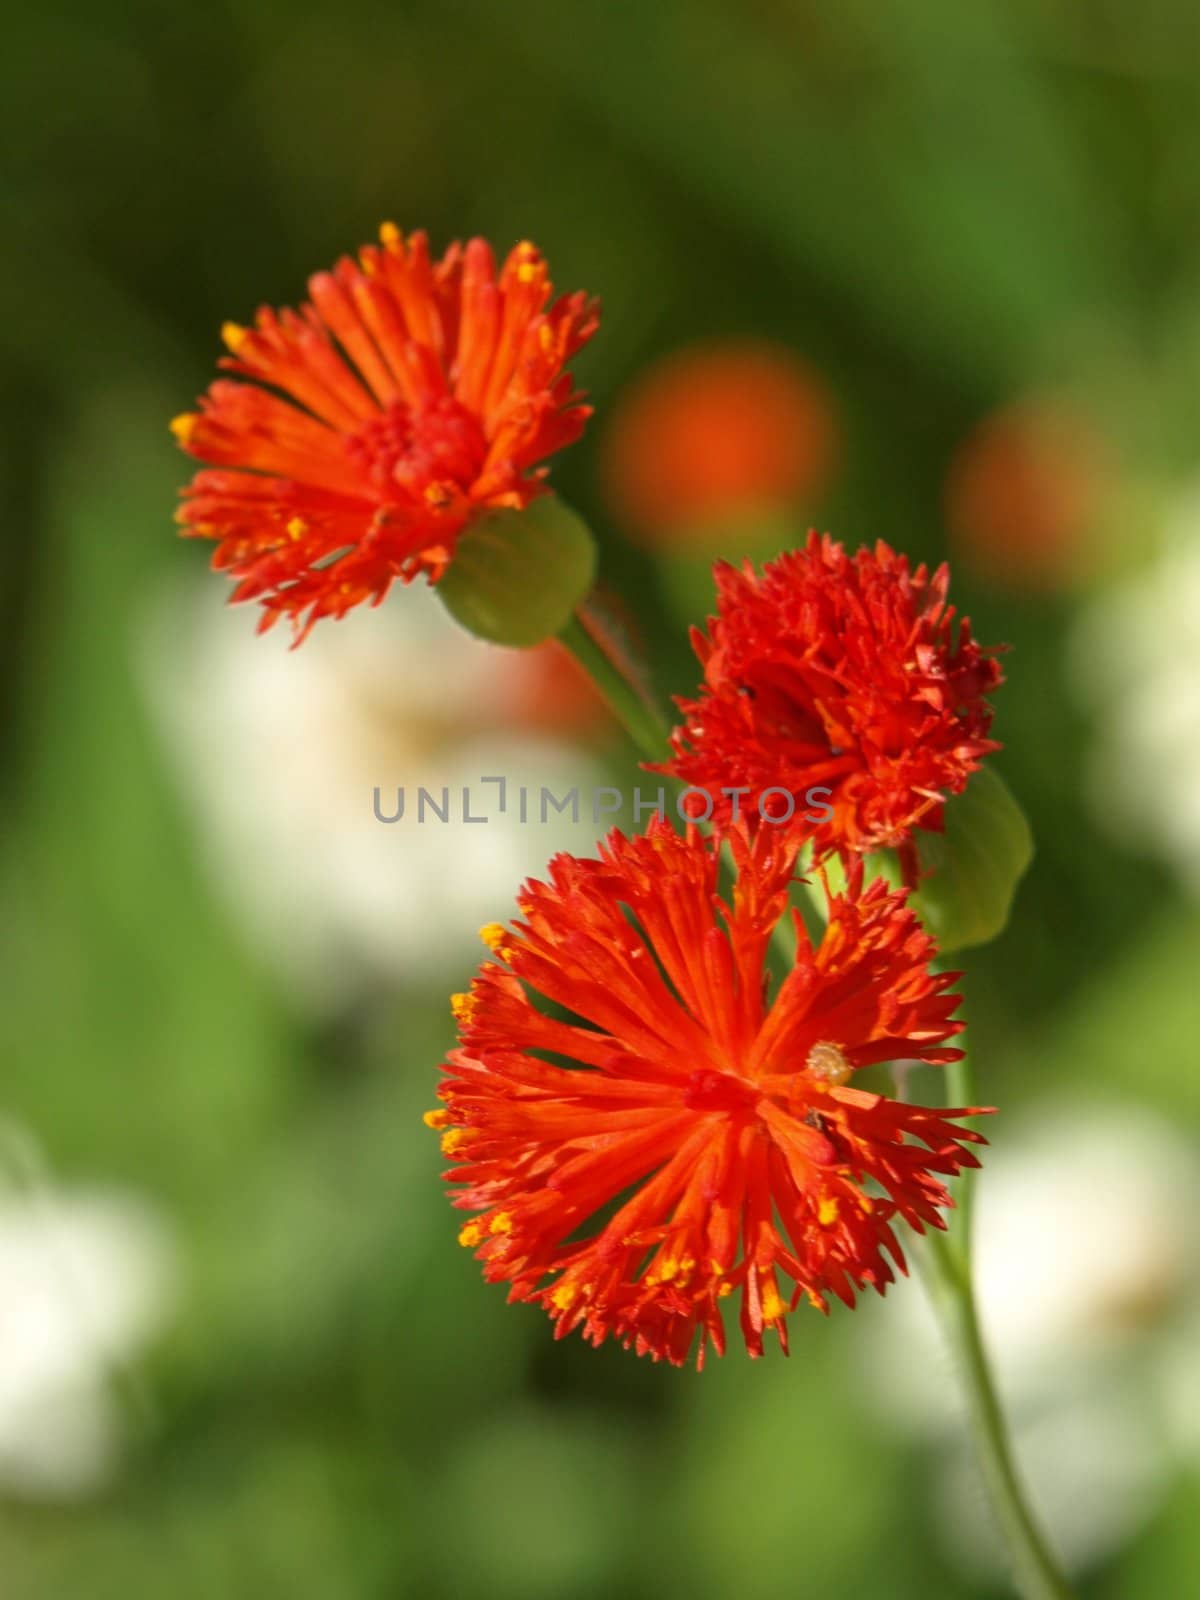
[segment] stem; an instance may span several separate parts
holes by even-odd
[[[956,1358],[967,1403],[970,1429],[988,1497],[1002,1534],[1018,1592],[1026,1600],[1072,1600],[1071,1591],[1031,1507],[1015,1461],[1010,1435],[983,1339],[973,1279],[971,1246],[975,1170],[968,1167],[962,1171],[953,1186],[955,1209],[949,1214],[947,1231],[932,1233],[921,1256],[922,1278],[949,1347]],[[947,1103],[955,1108],[968,1108],[976,1102],[969,1050],[945,1068]]]
[[[587,673],[642,754],[651,760],[662,760],[667,754],[668,728],[661,716],[634,686],[592,636],[577,612],[557,636]]]
[[[950,1215],[949,1236],[956,1244],[960,1254],[963,1268],[969,1278],[971,1266],[972,1231],[975,1169],[968,1167],[963,1170],[954,1186],[955,1211]],[[948,1065],[945,1069],[948,1101],[951,1106],[965,1108],[974,1104],[973,1076],[969,1053],[964,1053],[961,1059]]]
[[[983,1341],[968,1259],[943,1236],[930,1240],[933,1269],[929,1285],[932,1300],[947,1337],[958,1358],[969,1410],[970,1424],[984,1481],[1011,1561],[1015,1583],[1024,1600],[1071,1600],[1071,1591],[1031,1509],[1015,1463],[1011,1442]]]

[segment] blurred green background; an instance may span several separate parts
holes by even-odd
[[[1182,0],[1037,0],[821,5],[812,0],[590,0],[174,6],[51,0],[8,18],[4,75],[3,561],[0,698],[5,814],[0,863],[0,1370],[0,1535],[5,1598],[452,1596],[1001,1596],[1009,1591],[968,1528],[975,1492],[950,1427],[914,1421],[904,1396],[953,1388],[943,1357],[919,1338],[903,1299],[794,1326],[792,1360],[715,1362],[701,1377],[550,1337],[545,1318],[483,1285],[441,1193],[436,1143],[419,1123],[452,1031],[444,997],[470,976],[475,921],[411,961],[378,932],[443,914],[436,882],[409,896],[394,831],[369,821],[370,788],[458,748],[461,693],[439,710],[440,644],[404,660],[425,701],[390,703],[361,752],[349,712],[332,748],[341,666],[280,654],[171,530],[174,494],[190,473],[165,427],[211,380],[220,322],[299,298],[306,277],[392,220],[433,236],[537,240],[560,288],[598,292],[605,322],[576,366],[598,414],[554,479],[603,534],[605,568],[674,692],[693,686],[684,633],[707,604],[706,546],[625,526],[604,465],[607,430],[642,374],[695,340],[768,340],[817,374],[840,443],[835,468],[769,517],[727,518],[720,549],[763,553],[815,523],[851,543],[882,537],[921,560],[956,554],[954,594],[984,639],[1012,644],[997,720],[1002,770],[1030,812],[1039,852],[1005,937],[967,959],[972,1048],[1016,1194],[1047,1194],[1041,1213],[994,1217],[996,1250],[1052,1252],[1033,1298],[1018,1273],[995,1303],[1026,1310],[1051,1400],[1013,1374],[1012,1405],[1048,1425],[1079,1592],[1096,1600],[1190,1594],[1200,1558],[1200,1380],[1191,1247],[1200,935],[1200,516],[1193,495],[1200,344],[1200,13]],[[1091,442],[1080,460],[1017,436],[961,512],[952,488],[989,418],[1033,415],[1047,398]],[[364,933],[352,893],[301,963],[313,899],[287,899],[316,861],[332,883],[391,884]],[[595,770],[629,773],[630,753],[595,724],[552,734]],[[114,1303],[102,1316],[57,1280],[59,1232]],[[267,813],[247,751],[266,750],[280,781]],[[284,870],[254,875],[263,830],[285,838]],[[1077,1145],[1094,1115],[1106,1136]]]

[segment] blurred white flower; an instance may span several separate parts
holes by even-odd
[[[589,851],[608,825],[592,820],[591,790],[604,782],[597,765],[569,741],[518,723],[529,696],[530,656],[477,642],[452,623],[431,591],[414,588],[392,596],[385,606],[316,632],[295,652],[284,629],[257,637],[248,608],[228,608],[208,585],[166,595],[151,617],[142,664],[147,691],[187,797],[207,863],[252,941],[302,1002],[323,1010],[352,997],[363,982],[456,977],[478,958],[477,927],[509,915],[522,879],[541,872],[556,850]],[[579,820],[550,806],[541,821],[541,786],[558,796],[579,785]],[[414,815],[420,785],[440,803],[449,790],[450,821]],[[511,795],[506,816],[499,816],[497,786],[479,784],[488,775],[505,775]],[[375,787],[382,817],[394,815],[397,787],[405,790],[405,817],[390,826],[375,817]],[[462,822],[462,789],[470,788],[472,814],[490,816],[485,824]],[[520,820],[515,795],[523,784],[529,791],[528,820]]]
[[[49,1189],[21,1192],[0,1188],[0,1486],[27,1498],[70,1498],[93,1491],[107,1478],[121,1449],[123,1413],[113,1381],[142,1346],[163,1326],[175,1300],[176,1263],[171,1240],[162,1219],[139,1198],[119,1192]]]
[[[1193,892],[1200,894],[1200,676],[1195,665],[1200,655],[1200,487],[1177,500],[1165,525],[1163,550],[1150,567],[1106,592],[1080,615],[1072,643],[1072,674],[1081,697],[1090,702],[1099,717],[1099,736],[1088,774],[1088,795],[1099,819],[1127,843],[1145,842],[1173,865]]]
[[[1117,1548],[1151,1515],[1159,1502],[1172,1449],[1200,1446],[1200,1425],[1190,1435],[1174,1421],[1180,1378],[1179,1330],[1195,1325],[1200,1241],[1191,1224],[1200,1198],[1200,1158],[1170,1124],[1138,1107],[1042,1104],[1027,1129],[1011,1128],[989,1153],[976,1193],[975,1260],[977,1293],[986,1344],[1032,1494],[1067,1563],[1079,1570]],[[955,1553],[968,1562],[1002,1565],[1002,1554],[987,1534],[989,1519],[961,1451],[947,1443],[964,1435],[960,1383],[919,1283],[907,1282],[856,1325],[855,1371],[873,1401],[895,1423],[941,1441],[935,1495],[942,1502]],[[1200,1413],[1192,1343],[1192,1395]]]

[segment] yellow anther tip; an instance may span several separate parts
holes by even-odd
[[[226,321],[221,327],[221,338],[233,355],[238,354],[249,336],[249,329],[231,321]]]
[[[466,1023],[470,1021],[478,1010],[479,1003],[475,996],[468,992],[461,992],[450,995],[450,1007],[453,1017],[460,1023]]]
[[[458,1243],[465,1248],[472,1248],[481,1243],[484,1236],[484,1225],[479,1219],[472,1219],[463,1226],[458,1235]]]
[[[765,1321],[776,1321],[784,1315],[786,1309],[783,1301],[774,1286],[768,1286],[762,1296],[762,1311]]]
[[[304,536],[309,530],[308,524],[303,518],[296,516],[289,520],[286,526],[286,531],[291,539],[298,540]]]
[[[460,1127],[451,1127],[443,1134],[441,1142],[441,1150],[444,1155],[452,1157],[460,1153],[464,1146],[469,1143],[473,1135],[473,1130]]]
[[[518,257],[515,273],[517,281],[524,286],[532,282],[539,276],[542,269],[542,260],[541,253],[534,244],[527,240],[523,240],[515,248],[514,254]]]
[[[435,1108],[424,1113],[422,1119],[425,1125],[431,1129],[438,1130],[445,1128],[449,1122],[449,1113],[443,1108]]]
[[[513,1218],[511,1213],[502,1211],[494,1214],[487,1220],[488,1231],[493,1234],[501,1234],[511,1232],[513,1227]]]
[[[494,922],[486,924],[479,929],[479,936],[484,945],[497,954],[501,953],[506,939],[506,930],[502,924]]]
[[[188,444],[193,434],[198,420],[197,413],[183,413],[172,419],[169,425],[171,431],[182,446]]]
[[[380,225],[379,233],[380,241],[386,247],[390,249],[402,245],[402,231],[392,222],[386,221]]]
[[[838,1220],[840,1210],[838,1200],[833,1197],[826,1197],[819,1202],[817,1216],[818,1222],[822,1227],[830,1226]]]

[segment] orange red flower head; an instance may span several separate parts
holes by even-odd
[[[986,754],[1000,747],[987,736],[993,711],[986,697],[1003,679],[994,651],[982,649],[947,601],[948,569],[915,568],[882,542],[849,556],[839,542],[813,533],[804,547],[784,553],[761,569],[716,564],[717,616],[709,619],[708,634],[693,629],[693,644],[705,673],[699,696],[678,701],[685,720],[673,737],[674,756],[661,769],[712,796],[717,825],[726,824],[737,807],[753,817],[760,799],[767,815],[795,815],[795,828],[811,839],[817,859],[836,851],[847,859],[876,848],[908,845],[913,828],[940,828],[944,797],[962,791]],[[748,800],[721,794],[740,787]]]
[[[211,467],[194,475],[179,514],[184,533],[218,541],[213,564],[239,580],[233,599],[261,602],[264,628],[286,614],[302,635],[322,616],[339,617],[363,601],[381,602],[394,580],[438,579],[451,559],[456,541],[475,516],[490,509],[522,507],[543,490],[544,459],[579,437],[588,414],[564,369],[599,323],[596,303],[580,292],[554,300],[543,256],[530,243],[517,244],[498,273],[489,244],[477,238],[433,261],[423,232],[406,240],[389,223],[373,245],[309,280],[310,299],[298,311],[261,309],[252,328],[226,324],[224,368],[238,376],[215,381],[194,412],[176,419],[172,427],[185,450]]]
[[[1104,507],[1114,499],[1114,465],[1110,450],[1086,418],[1062,400],[1032,394],[985,417],[961,444],[950,466],[945,487],[946,524],[952,546],[982,576],[998,584],[1027,591],[1064,589],[1082,577],[1103,552]]]
[[[943,1227],[947,1177],[977,1162],[968,1147],[982,1136],[958,1125],[970,1109],[934,1109],[903,1103],[853,1085],[858,1070],[888,1060],[956,1060],[953,976],[932,972],[933,946],[899,893],[876,881],[863,893],[830,898],[828,928],[815,947],[796,918],[796,959],[772,997],[765,956],[794,875],[796,840],[779,829],[730,832],[738,879],[728,901],[718,891],[719,856],[694,828],[684,837],[657,821],[643,837],[611,836],[597,859],[555,858],[547,882],[526,885],[515,925],[482,931],[495,956],[454,1003],[461,1039],[444,1068],[441,1108],[426,1119],[442,1131],[457,1206],[472,1213],[459,1238],[476,1251],[488,1280],[508,1282],[512,1299],[542,1304],[563,1335],[577,1328],[596,1345],[609,1338],[675,1364],[726,1346],[722,1301],[736,1299],[745,1346],[758,1356],[770,1329],[786,1350],[788,1314],[804,1299],[824,1309],[829,1293],[850,1304],[865,1284],[882,1293],[905,1259],[893,1223]]]
[[[687,347],[663,359],[631,387],[612,415],[602,458],[606,487],[618,513],[634,536],[651,545],[680,545],[696,539],[707,523],[721,521],[726,538],[742,519],[772,507],[785,509],[822,491],[831,474],[839,451],[838,425],[830,396],[818,375],[786,348],[759,340],[720,340]]]

